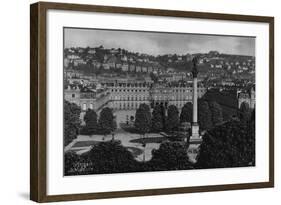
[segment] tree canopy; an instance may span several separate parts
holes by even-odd
[[[139,133],[144,134],[150,131],[151,123],[151,115],[149,106],[146,104],[140,104],[140,105],[136,112],[135,119],[135,124],[134,124],[136,129]]]
[[[94,110],[90,109],[89,108],[86,112],[85,117],[84,115],[84,120],[86,124],[85,127],[82,128],[81,133],[86,134],[90,134],[88,135],[94,134],[96,133],[98,129],[97,116],[96,112]]]
[[[210,102],[209,103],[209,107],[211,111],[212,115],[212,124],[214,125],[218,125],[222,123],[223,121],[223,115],[221,106],[216,101],[212,101]]]
[[[65,175],[97,174],[116,173],[152,171],[177,170],[181,170],[192,169],[192,166],[189,162],[186,150],[187,145],[180,142],[163,142],[158,150],[152,150],[152,159],[146,162],[140,162],[135,159],[133,155],[126,147],[122,146],[121,141],[110,140],[112,141],[100,142],[93,146],[90,151],[81,155],[78,155],[73,152],[69,152],[65,153],[64,160],[64,165]]]
[[[67,102],[69,101],[64,101],[64,146],[68,145],[72,140],[76,138],[79,133],[80,125],[81,124],[80,117],[81,110],[80,107],[73,103]]]
[[[155,170],[178,170],[187,169],[191,168],[191,164],[189,162],[185,145],[179,142],[163,142],[160,146],[158,150],[153,150],[152,153],[152,158],[148,164],[150,165],[150,169]]]
[[[152,115],[152,122],[151,120],[152,127],[152,131],[158,132],[163,130],[164,126],[164,122],[165,118],[163,108],[164,107],[160,105],[156,105],[153,110]]]
[[[150,72],[150,77],[153,82],[156,83],[158,82],[158,77],[152,72]]]
[[[85,155],[78,155],[75,153],[71,151],[70,152],[66,152],[64,156],[64,173],[66,176],[73,175],[79,175],[83,174],[83,175],[87,174],[91,174],[92,170],[92,165],[88,159]]]
[[[120,141],[110,141],[108,142],[101,142],[92,148],[88,154],[87,155],[89,160],[92,164],[92,174],[117,173],[132,172],[138,170],[139,170],[138,163],[139,162],[135,161],[133,156],[130,151],[129,152],[126,148],[121,145]]]
[[[115,123],[113,113],[111,108],[106,107],[104,108],[103,108],[100,114],[100,115],[99,119],[98,124],[100,131],[100,133],[105,134],[109,134],[116,129],[116,125]]]
[[[203,142],[200,148],[200,153],[196,167],[199,168],[221,168],[230,167],[255,166],[255,122],[253,121],[247,124],[237,121],[233,120],[218,126],[211,130],[206,133],[203,137]]]
[[[169,105],[168,107],[166,123],[166,129],[168,132],[177,130],[180,122],[179,116],[179,112],[176,106],[174,105]]]
[[[200,127],[202,130],[206,130],[211,129],[213,125],[212,124],[212,114],[207,101],[200,101],[199,104],[198,108],[199,112],[198,111],[198,116]]]
[[[193,107],[191,102],[189,102],[185,104],[182,108],[180,116],[180,120],[181,124],[183,122],[192,122]]]

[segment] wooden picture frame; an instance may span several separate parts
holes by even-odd
[[[90,5],[55,3],[41,2],[30,5],[30,163],[30,199],[37,202],[52,202],[57,201],[80,200],[109,198],[172,194],[230,190],[274,187],[274,17],[227,14],[180,11],[136,8],[115,7]],[[269,25],[269,106],[269,131],[268,135],[269,139],[269,180],[265,182],[244,183],[234,184],[214,185],[170,188],[152,189],[90,193],[80,193],[61,195],[48,195],[47,192],[47,133],[47,92],[47,69],[46,65],[47,27],[47,10],[79,11],[84,12],[93,12],[140,15],[164,17],[172,17],[232,21],[265,23]]]

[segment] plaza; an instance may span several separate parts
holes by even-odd
[[[145,138],[147,139],[144,148],[142,141],[142,136],[139,134],[131,133],[127,132],[122,129],[118,129],[114,135],[114,140],[119,140],[123,146],[127,148],[133,155],[137,161],[149,161],[152,157],[152,149],[158,149],[162,141],[167,139],[159,133],[150,133],[146,134]],[[87,152],[95,145],[100,142],[104,142],[112,140],[112,135],[79,135],[76,139],[72,141],[69,145],[65,147],[64,152],[72,151],[79,155]]]

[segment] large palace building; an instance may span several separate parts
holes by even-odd
[[[192,102],[193,88],[191,84],[176,84],[172,85],[166,84],[160,84],[149,82],[117,82],[102,83],[101,89],[92,89],[89,87],[85,87],[81,85],[71,86],[66,87],[64,92],[65,100],[76,104],[80,106],[83,114],[88,109],[94,109],[98,113],[102,108],[109,107],[113,109],[117,120],[117,126],[120,123],[125,122],[134,117],[136,109],[143,103],[147,104],[153,109],[157,105],[161,104],[166,108],[170,105],[175,105],[179,110],[188,102]],[[198,97],[200,98],[206,93],[206,88],[199,86],[198,89]]]
[[[136,110],[139,106],[140,104],[144,103],[149,104],[150,100],[150,87],[153,85],[149,83],[143,83],[138,82],[134,83],[111,83],[104,85],[109,89],[111,94],[110,97],[110,102],[111,100],[110,107],[114,110]]]
[[[110,107],[116,110],[136,110],[140,104],[144,103],[148,104],[152,109],[156,105],[163,104],[166,108],[170,105],[175,105],[179,110],[188,102],[192,102],[192,95],[193,90],[192,85],[182,85],[184,84],[171,85],[167,84],[167,85],[152,83],[111,83],[105,85],[109,89],[110,93]],[[200,98],[206,93],[206,88],[202,87],[198,87],[198,97]]]

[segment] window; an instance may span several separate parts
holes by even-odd
[[[91,102],[89,108],[92,109],[93,109],[93,104]]]
[[[86,110],[87,108],[87,106],[85,102],[82,107],[83,110]]]
[[[75,94],[72,94],[72,98],[75,98]]]

